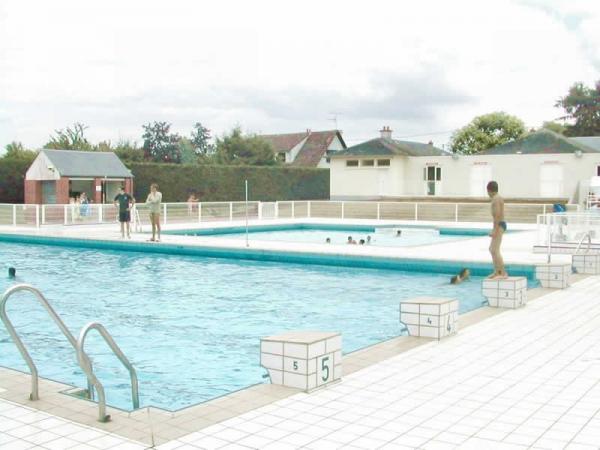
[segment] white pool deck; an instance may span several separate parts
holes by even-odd
[[[455,336],[438,341],[424,340],[424,344],[344,376],[340,383],[310,394],[298,393],[208,427],[202,428],[155,447],[162,450],[203,448],[310,449],[455,449],[600,449],[600,277],[586,277],[565,290],[550,291],[518,310],[507,310],[460,330]],[[36,402],[28,402],[28,406],[0,399],[0,448],[77,449],[142,449],[148,446],[91,426],[82,425],[31,408]],[[343,254],[366,254],[376,256],[489,261],[487,237],[423,247],[386,249],[374,247],[311,245],[250,241],[254,248],[294,251],[325,251]],[[544,262],[546,256],[531,254],[535,232],[507,234],[504,247],[505,259],[510,263]],[[53,235],[109,239],[120,237],[114,227],[65,227],[32,232]],[[164,235],[164,242],[199,245],[215,245],[215,239]],[[225,246],[245,246],[244,241],[217,239]],[[0,390],[10,390],[10,384],[0,376]],[[134,236],[135,240],[145,240],[147,236]],[[569,260],[562,255],[554,260]],[[118,416],[112,425],[118,427]]]

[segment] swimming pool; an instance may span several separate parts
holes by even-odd
[[[0,243],[4,264],[17,267],[19,281],[39,286],[75,336],[88,321],[96,320],[104,324],[136,368],[139,376],[141,405],[173,410],[210,399],[262,381],[265,372],[259,365],[259,338],[287,330],[310,329],[341,331],[345,353],[400,335],[398,304],[401,299],[424,295],[459,297],[461,313],[479,307],[483,300],[480,291],[480,277],[455,287],[448,284],[449,274],[216,258],[12,243]],[[71,348],[38,304],[24,294],[8,302],[8,313],[38,366],[41,376],[82,387],[86,384]],[[97,334],[91,334],[86,345],[100,380],[105,384],[108,404],[126,409],[130,408],[130,391],[128,375]],[[27,371],[21,357],[4,328],[0,325],[0,365]],[[13,283],[2,275],[0,292]]]
[[[248,240],[318,243],[325,243],[328,238],[331,245],[346,245],[349,237],[358,243],[363,240],[365,245],[401,247],[433,244],[489,235],[489,230],[472,228],[449,228],[397,225],[387,225],[378,227],[365,225],[304,224],[287,224],[252,226],[248,228]],[[232,239],[246,239],[246,228],[240,226],[178,230],[165,231],[165,234],[173,234],[195,236],[208,236]]]

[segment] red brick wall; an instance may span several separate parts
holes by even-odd
[[[69,177],[62,177],[56,181],[56,204],[69,204]]]
[[[33,180],[25,180],[24,191],[24,202],[27,204],[42,204],[41,181]]]
[[[128,193],[133,196],[133,180],[132,178],[128,178],[126,179],[125,180],[125,192]]]
[[[90,198],[94,203],[102,203],[102,194],[101,190],[97,190],[97,186],[102,186],[103,178],[94,178],[94,182],[93,193],[91,193]]]

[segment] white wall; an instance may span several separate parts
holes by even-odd
[[[327,151],[334,152],[339,151],[344,149],[344,148],[341,141],[336,134],[334,138],[327,149]],[[327,154],[322,157],[317,166],[319,168],[329,168],[331,164],[327,162],[327,158],[331,155],[327,155]]]
[[[461,156],[455,160],[451,156],[409,157],[397,156],[392,159],[392,166],[389,170],[389,183],[388,196],[418,196],[425,195],[425,183],[423,179],[423,168],[428,164],[438,164],[442,169],[441,191],[437,195],[448,196],[471,196],[471,174],[473,165],[487,163],[491,168],[492,178],[498,182],[501,195],[508,197],[523,197],[536,198],[541,196],[540,187],[540,172],[542,164],[559,164],[563,169],[563,183],[560,196],[569,198],[573,202],[579,202],[579,182],[596,175],[596,166],[600,164],[600,154],[590,153],[577,157],[573,154],[505,155],[487,155]],[[331,166],[331,197],[338,197],[371,197],[378,196],[378,172],[384,169],[362,167],[356,168],[346,168],[345,159],[333,158]]]
[[[307,139],[308,139],[308,135],[303,139],[296,145],[290,150],[286,153],[286,158],[285,162],[287,163],[291,163],[294,161],[300,150],[304,145]]]
[[[404,171],[405,158],[399,158],[382,157],[378,158],[362,158],[365,159],[391,159],[391,163],[389,167],[346,167],[346,158],[332,158],[330,168],[330,197],[357,197],[361,196],[367,198],[378,197],[382,195],[398,195],[397,192],[402,189],[401,180],[403,179]],[[386,192],[379,193],[382,186]],[[359,159],[357,158],[347,158],[350,159]]]
[[[54,166],[43,152],[40,152],[26,173],[26,180],[60,180],[60,175]]]

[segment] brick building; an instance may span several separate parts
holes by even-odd
[[[120,186],[124,184],[126,192],[133,193],[133,175],[115,154],[111,152],[98,152],[43,149],[39,154],[26,173],[25,182],[25,203],[34,204],[69,204],[69,199],[85,192],[90,201],[94,203],[111,203]]]

